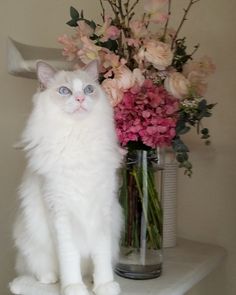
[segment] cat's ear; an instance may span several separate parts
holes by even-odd
[[[47,87],[49,82],[55,75],[57,71],[50,65],[43,61],[38,61],[36,65],[36,69],[38,80],[42,83],[44,87]]]
[[[91,78],[95,81],[97,81],[99,76],[98,65],[99,67],[98,60],[94,60],[92,61],[83,68],[83,70],[87,72]]]

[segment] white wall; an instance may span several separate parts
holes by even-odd
[[[234,180],[236,179],[235,171],[236,161],[234,150],[236,145],[236,118],[234,114],[236,107],[234,86],[235,82],[236,51],[235,34],[236,24],[234,14],[236,10],[236,2],[232,0],[201,0],[193,10],[184,31],[193,45],[195,41],[201,43],[199,54],[207,54],[213,57],[217,66],[217,71],[212,80],[208,93],[210,101],[219,103],[214,112],[214,116],[205,123],[212,131],[212,146],[208,148],[200,144],[195,135],[188,136],[187,140],[193,149],[192,158],[194,166],[194,174],[191,180],[179,173],[178,210],[178,231],[181,236],[205,242],[218,244],[226,248],[228,252],[228,258],[217,270],[190,291],[188,295],[234,295],[236,291],[236,228],[236,201]],[[7,74],[6,63],[6,37],[10,36],[19,41],[35,45],[57,47],[56,37],[66,31],[65,23],[68,19],[68,11],[70,5],[83,8],[89,16],[99,18],[98,1],[92,0],[40,0],[0,0],[0,88],[0,123],[1,140],[0,151],[0,176],[1,181],[0,206],[0,289],[2,295],[8,294],[6,284],[14,276],[13,267],[14,251],[11,239],[11,230],[16,208],[16,191],[24,166],[24,159],[21,153],[12,149],[12,144],[17,140],[31,106],[31,98],[36,86],[36,81],[13,77]],[[177,23],[182,13],[182,7],[189,1],[185,0],[173,0],[175,16],[173,21]]]

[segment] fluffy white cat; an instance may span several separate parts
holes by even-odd
[[[120,165],[122,157],[117,142],[113,119],[113,112],[106,96],[97,82],[98,74],[96,61],[91,63],[85,69],[72,72],[56,71],[45,62],[38,62],[37,67],[38,78],[44,88],[33,97],[34,106],[23,134],[22,138],[27,154],[28,163],[19,192],[20,200],[20,209],[14,229],[14,238],[17,251],[16,269],[19,276],[10,283],[10,289],[13,294],[34,295],[60,295],[85,295],[89,294],[88,290],[83,281],[83,275],[90,271],[93,275],[94,291],[96,295],[116,295],[121,292],[118,283],[114,281],[113,266],[119,252],[119,242],[122,219],[121,209],[117,199],[117,181],[116,170]]]

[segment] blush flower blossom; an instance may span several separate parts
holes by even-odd
[[[175,28],[170,27],[170,18],[173,12],[171,2],[167,0],[143,0],[143,12],[141,16],[135,15],[135,10],[141,1],[100,0],[101,12],[102,19],[100,24],[86,18],[84,12],[71,9],[71,20],[66,23],[73,27],[74,33],[71,37],[64,35],[57,40],[63,45],[63,54],[76,68],[80,68],[94,60],[98,60],[99,81],[115,112],[115,119],[118,137],[122,146],[127,149],[151,147],[155,148],[163,145],[172,147],[181,166],[186,168],[187,174],[191,175],[192,166],[189,160],[189,150],[182,140],[182,135],[194,128],[207,143],[209,143],[209,134],[208,129],[203,127],[202,121],[203,117],[210,117],[215,104],[209,104],[205,98],[209,76],[215,71],[215,66],[209,57],[205,56],[197,60],[193,56],[200,46],[196,45],[194,50],[188,48],[187,39],[179,35],[190,9],[197,1],[189,0],[189,4],[184,10],[184,14],[179,24]],[[134,145],[128,144],[135,141]],[[108,15],[108,5],[110,9]]]
[[[117,129],[117,134],[120,142],[124,146],[131,141],[141,141],[146,145],[153,148],[160,146],[169,145],[176,134],[175,129],[178,116],[177,113],[179,106],[179,101],[173,97],[162,87],[157,87],[149,80],[145,80],[144,84],[140,87],[131,88],[124,93],[124,97],[119,104],[115,106],[115,117]]]

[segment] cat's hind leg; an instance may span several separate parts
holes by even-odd
[[[53,240],[53,232],[51,224],[49,222],[49,218],[42,193],[41,188],[41,179],[38,175],[33,174],[28,171],[25,175],[24,179],[20,188],[20,196],[22,201],[21,205],[14,228],[14,238],[17,251],[16,272],[17,270],[18,275],[28,275],[36,277],[41,283],[55,283],[58,279],[58,264],[56,255],[56,251]]]

